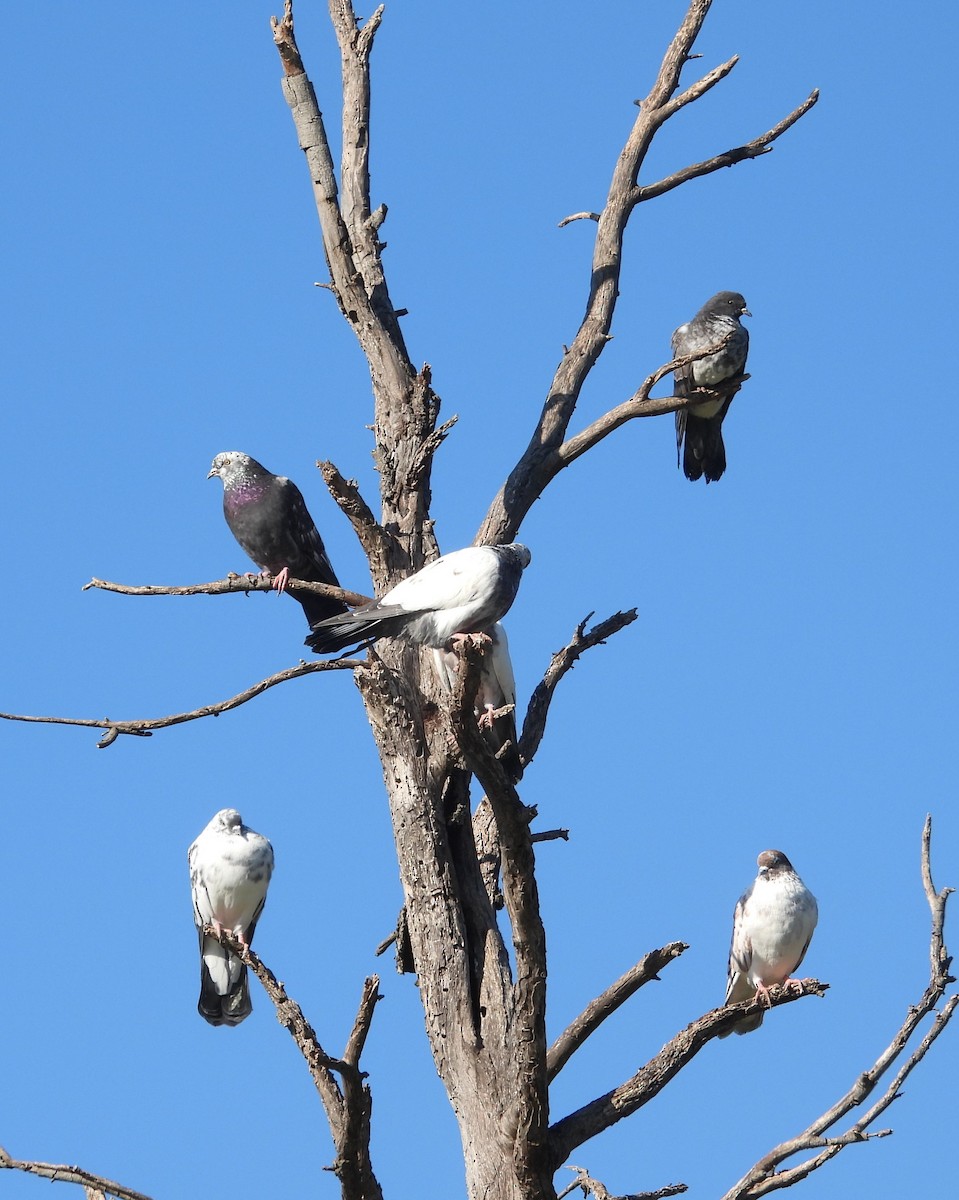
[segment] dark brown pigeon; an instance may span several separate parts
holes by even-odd
[[[260,569],[274,576],[273,585],[280,592],[286,590],[288,578],[340,586],[326,553],[324,545],[297,486],[290,479],[274,475],[253,458],[243,452],[232,451],[217,454],[207,477],[220,476],[224,486],[223,507],[227,524],[243,549]],[[291,588],[290,593],[301,605],[311,627],[324,619],[349,612],[342,601]]]
[[[742,315],[750,315],[743,295],[724,290],[712,297],[690,321],[675,330],[671,341],[674,357],[685,356],[725,342],[721,350],[676,371],[674,375],[676,396],[690,396],[696,387],[709,387],[734,378],[744,372],[749,342],[748,330],[739,322]],[[726,456],[722,433],[722,423],[731,402],[731,396],[723,400],[712,400],[676,412],[677,462],[682,449],[682,466],[687,479],[694,482],[705,475],[707,484],[720,479],[726,469]]]

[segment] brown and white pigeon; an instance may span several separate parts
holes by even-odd
[[[749,342],[748,330],[740,323],[741,315],[750,315],[744,297],[737,292],[721,291],[711,298],[690,321],[675,330],[671,342],[674,356],[678,358],[726,342],[721,350],[674,372],[676,396],[689,396],[696,387],[708,387],[730,380],[744,372]],[[722,423],[732,398],[712,400],[675,412],[678,466],[681,450],[684,475],[692,482],[705,475],[707,484],[720,478],[726,469],[726,456],[722,433]]]
[[[777,850],[766,850],[758,856],[759,873],[747,891],[742,895],[735,908],[725,1004],[736,1004],[750,999],[787,980],[803,961],[817,923],[818,909],[815,898],[796,873],[785,854]],[[724,1037],[733,1032],[744,1034],[759,1028],[764,1017],[763,1012],[744,1018],[719,1036]]]
[[[204,924],[232,933],[246,946],[250,945],[264,903],[274,864],[273,850],[268,840],[243,824],[239,813],[233,809],[223,809],[216,814],[191,845],[188,852],[195,922],[198,932],[201,954],[199,1012],[211,1025],[237,1025],[252,1011],[246,966],[216,939],[203,933]]]
[[[238,451],[217,453],[207,478],[219,476],[224,485],[223,505],[226,521],[239,544],[258,567],[274,576],[273,585],[280,592],[286,590],[288,578],[340,586],[319,534],[297,486],[286,477],[274,475],[249,455]],[[328,617],[349,612],[343,601],[289,588],[289,593],[300,603],[311,626]]]
[[[319,622],[305,641],[317,654],[334,652],[367,640],[402,635],[417,644],[441,648],[447,646],[454,635],[485,631],[509,610],[517,594],[523,571],[532,558],[528,549],[520,543],[498,546],[472,546],[443,555],[394,586],[384,596],[351,612]]]

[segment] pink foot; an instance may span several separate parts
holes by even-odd
[[[272,587],[279,592],[283,592],[286,588],[289,576],[289,569],[285,566],[279,573],[274,576],[273,580]]]
[[[495,705],[491,704],[485,704],[483,713],[479,717],[477,723],[480,729],[492,729],[494,721],[493,714],[495,710]]]

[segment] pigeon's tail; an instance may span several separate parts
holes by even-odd
[[[718,1035],[719,1038],[724,1038],[733,1033],[741,1035],[751,1032],[759,1028],[763,1021],[764,1012],[759,1012],[755,1016],[745,1017],[736,1023],[730,1028]]]
[[[416,615],[404,609],[380,609],[376,617],[360,611],[330,617],[314,626],[311,633],[305,640],[305,644],[319,654],[336,652],[365,641],[400,634]]]
[[[252,1011],[246,968],[235,955],[231,954],[214,938],[202,937],[201,944],[200,994],[198,1004],[198,1012],[212,1025],[235,1026],[244,1020]]]
[[[706,483],[718,481],[726,470],[726,456],[722,433],[722,419],[697,417],[692,411],[686,413],[683,469],[687,480],[696,481],[705,475]]]
[[[290,588],[288,593],[300,603],[311,629],[320,622],[349,613],[349,609],[342,601],[326,596]]]

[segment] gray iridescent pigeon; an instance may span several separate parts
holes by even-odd
[[[485,631],[508,611],[515,599],[523,571],[532,558],[528,549],[520,543],[501,546],[473,546],[441,556],[390,589],[383,597],[344,615],[329,618],[316,625],[305,643],[318,653],[334,652],[366,640],[402,635],[418,645],[445,647],[454,635]]]
[[[297,486],[290,479],[274,475],[249,455],[236,451],[217,453],[207,478],[219,475],[224,485],[223,505],[226,521],[240,545],[259,568],[274,575],[273,586],[280,592],[286,590],[288,578],[340,586],[329,560],[324,545]],[[300,603],[311,626],[325,618],[349,611],[342,601],[290,588],[290,594]]]
[[[674,357],[681,357],[726,342],[722,350],[692,363],[674,373],[676,396],[688,397],[697,386],[709,387],[734,378],[743,373],[747,357],[749,337],[747,329],[739,323],[742,315],[750,315],[744,297],[737,292],[721,291],[711,298],[690,321],[675,330],[671,341]],[[682,448],[682,466],[687,479],[694,481],[705,475],[707,484],[720,478],[726,469],[726,457],[722,434],[722,423],[731,402],[731,396],[724,400],[713,400],[675,412],[677,461]]]
[[[503,625],[498,622],[484,632],[490,639],[491,644],[484,657],[474,711],[479,726],[491,751],[496,755],[509,743],[500,760],[511,782],[516,783],[523,777],[523,767],[519,756],[515,715],[516,689],[507,636]],[[451,650],[434,649],[434,657],[440,679],[449,691],[453,690],[457,665],[456,654]],[[493,717],[494,711],[509,705],[515,706],[510,712],[499,717]]]
[[[817,923],[818,909],[815,898],[795,872],[787,856],[778,850],[766,850],[758,856],[759,874],[735,907],[725,1004],[736,1004],[753,998],[757,993],[765,995],[769,988],[787,981],[803,960]],[[744,1034],[759,1028],[764,1017],[761,1012],[741,1020],[719,1036],[724,1037],[733,1032]]]
[[[239,812],[224,808],[216,814],[190,847],[188,853],[195,920],[200,942],[201,966],[201,984],[198,1011],[212,1025],[237,1025],[252,1011],[246,967],[216,939],[203,933],[204,925],[231,932],[246,946],[250,944],[264,903],[274,864],[273,850],[269,841],[243,824]]]

